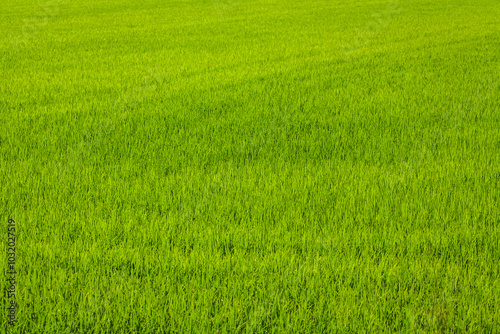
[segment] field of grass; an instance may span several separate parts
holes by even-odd
[[[0,5],[0,218],[2,222],[2,306],[0,333],[500,333],[500,2],[496,0],[223,0],[1,0]],[[8,281],[8,219],[15,221],[15,285]],[[10,325],[10,300],[17,301],[16,325]]]

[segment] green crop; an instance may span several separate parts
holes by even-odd
[[[40,1],[2,0],[0,6],[0,218],[3,223],[0,333],[500,333],[500,2],[496,0],[125,0],[44,0]],[[15,221],[15,277],[16,325],[10,325],[7,263],[9,218]]]

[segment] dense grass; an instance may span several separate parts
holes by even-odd
[[[3,224],[13,217],[17,230],[16,252],[18,323],[14,328],[8,324],[4,283],[1,333],[123,333],[352,332],[429,333],[443,332],[500,333],[500,3],[496,0],[381,1],[271,0],[164,0],[64,0],[38,4],[32,1],[3,0],[0,5],[0,145],[1,191],[0,216]],[[1,242],[1,253],[7,255],[7,242]]]

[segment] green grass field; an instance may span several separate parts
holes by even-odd
[[[1,333],[500,333],[500,1],[494,0],[45,0],[38,1],[4,0],[0,1],[0,137],[2,293]],[[15,221],[15,284],[10,284],[7,225],[10,218]],[[17,306],[14,325],[8,307],[15,299]]]

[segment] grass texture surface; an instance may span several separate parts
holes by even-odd
[[[500,3],[496,0],[222,0],[86,0],[0,1],[0,216],[2,227],[1,255],[8,258],[7,222],[15,220],[15,278],[16,324],[10,326],[7,261],[3,261],[1,333],[500,333]]]

